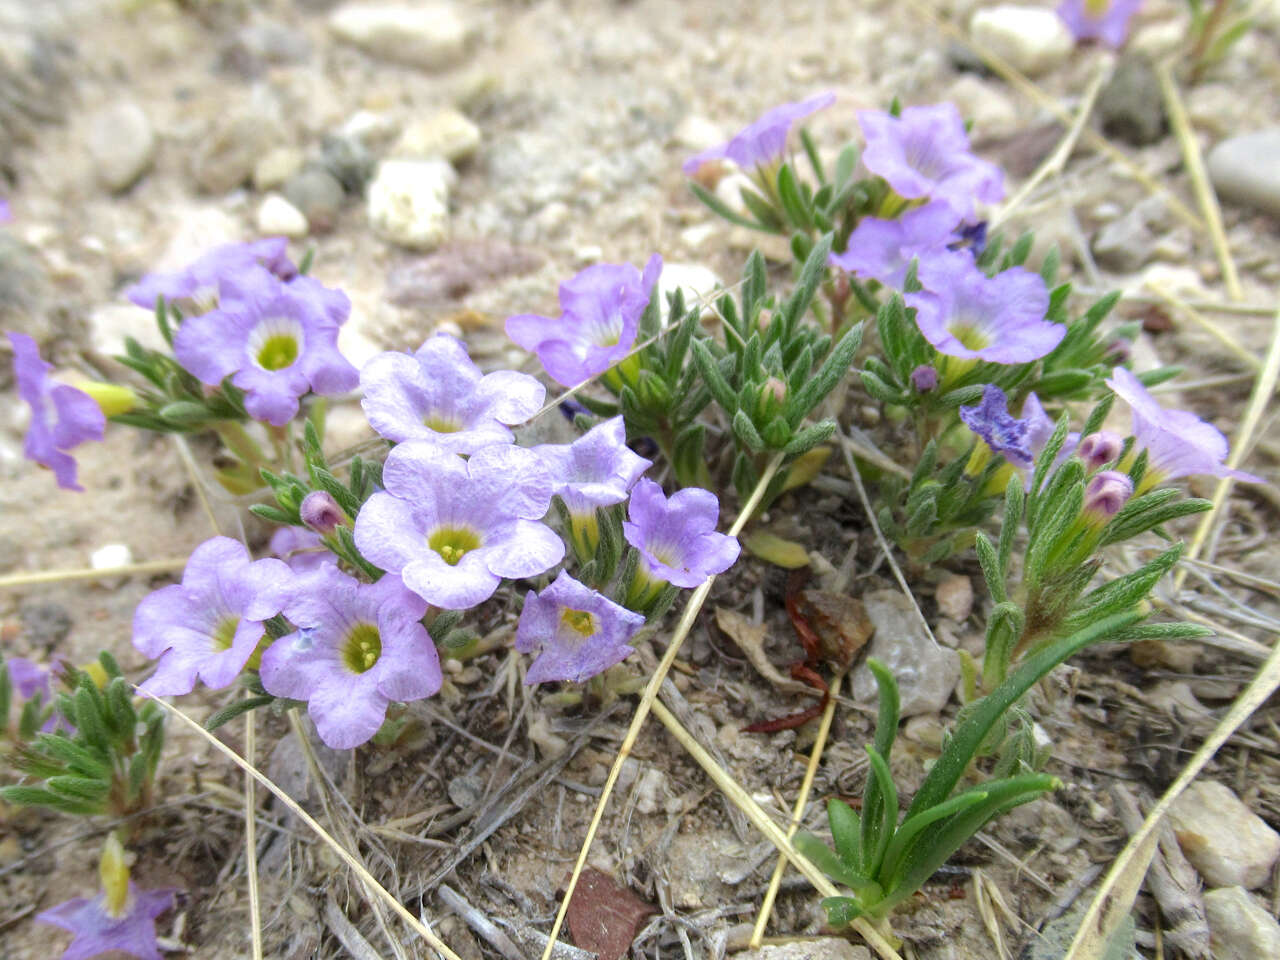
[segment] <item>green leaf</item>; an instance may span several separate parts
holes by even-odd
[[[833,880],[856,891],[860,888],[865,888],[869,882],[868,878],[845,865],[841,859],[819,839],[811,834],[801,831],[793,838],[793,843],[797,850],[829,877]]]
[[[744,410],[738,409],[734,415],[732,421],[733,432],[737,439],[754,452],[761,452],[765,447],[765,442],[760,435],[751,419]]]
[[[205,405],[188,401],[172,401],[159,409],[158,415],[165,420],[180,425],[197,425],[209,422],[216,418]]]
[[[110,784],[101,779],[78,776],[63,775],[49,778],[46,782],[47,787],[50,791],[71,799],[92,802],[102,802],[110,791]]]
[[[827,805],[828,818],[836,851],[842,862],[852,870],[856,871],[861,863],[861,823],[858,813],[848,804],[836,798],[831,798]]]
[[[840,339],[824,360],[818,371],[795,393],[790,395],[786,413],[787,421],[793,428],[798,426],[805,416],[832,391],[848,372],[854,355],[861,344],[863,324],[859,323],[850,328]]]
[[[779,169],[777,177],[777,183],[779,199],[788,219],[792,224],[805,230],[812,230],[813,220],[807,205],[802,196],[792,168],[789,163],[783,163]]]
[[[113,772],[107,751],[93,751],[60,734],[39,733],[35,740],[36,748],[49,758],[83,776],[107,780]]]
[[[63,813],[75,815],[93,815],[102,813],[102,803],[68,797],[41,787],[21,786],[0,787],[0,800],[15,806],[43,806]]]
[[[829,233],[819,238],[803,265],[796,286],[784,307],[789,328],[793,328],[796,323],[807,311],[827,270],[827,259],[831,249],[832,238]]]
[[[836,427],[835,420],[824,420],[802,429],[795,433],[783,449],[788,458],[798,457],[823,443],[834,434]]]
[[[271,704],[276,698],[270,695],[247,697],[236,701],[211,715],[205,722],[205,730],[212,731],[232,720],[252,710]]]
[[[770,205],[768,201],[753,189],[742,187],[739,192],[743,204],[758,221],[757,228],[769,233],[782,233],[784,224],[777,211]]]
[[[866,749],[870,760],[871,771],[864,799],[862,822],[863,873],[871,877],[877,876],[885,853],[897,823],[898,813],[898,801],[897,792],[886,759],[875,747],[867,745]]]
[[[252,513],[270,522],[286,526],[297,525],[296,518],[276,507],[264,504],[250,504],[248,510]]]
[[[91,681],[86,679],[74,694],[75,708],[75,725],[80,735],[88,744],[107,750],[111,741],[103,719],[103,703]]]
[[[731,415],[738,411],[737,397],[722,373],[719,365],[704,342],[699,340],[692,344],[692,356],[705,384],[710,390],[714,399],[725,411]]]
[[[910,851],[912,843],[923,830],[932,824],[961,812],[986,800],[989,794],[981,786],[961,794],[905,820],[897,830],[886,851],[880,874],[885,877],[892,877],[904,856]]]
[[[1001,573],[999,559],[995,548],[985,533],[979,531],[976,535],[975,548],[988,590],[994,600],[998,603],[1005,601],[1007,597],[1005,580]]]
[[[756,221],[743,216],[731,208],[715,195],[696,183],[689,181],[689,186],[696,198],[718,216],[732,223],[754,229],[769,232],[764,226]]]
[[[836,930],[842,930],[852,924],[865,911],[858,901],[847,897],[829,897],[822,900],[820,904],[827,914],[829,925]]]

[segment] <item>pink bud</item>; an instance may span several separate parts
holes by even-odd
[[[939,381],[939,376],[937,371],[934,367],[926,365],[919,365],[910,373],[910,380],[915,390],[920,393],[926,393],[936,389]]]
[[[1124,438],[1115,432],[1103,430],[1086,436],[1081,439],[1076,452],[1088,470],[1092,471],[1117,459],[1123,447]]]
[[[1105,523],[1117,514],[1134,492],[1133,482],[1127,474],[1112,470],[1100,472],[1091,479],[1086,489],[1082,513],[1092,521]]]
[[[299,514],[304,524],[311,529],[323,535],[331,533],[335,527],[346,523],[347,519],[346,515],[331,495],[324,491],[313,491],[304,498],[299,508]]]

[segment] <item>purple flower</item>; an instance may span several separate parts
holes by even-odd
[[[304,573],[313,571],[326,564],[336,564],[337,560],[333,553],[326,547],[321,536],[313,531],[295,526],[280,527],[272,536],[269,545],[271,552],[284,561],[296,573]]]
[[[341,292],[327,290],[310,278],[302,277],[285,285],[263,270],[253,273],[212,311],[184,321],[174,337],[174,353],[180,364],[203,382],[214,387],[231,375],[233,384],[246,392],[245,405],[250,416],[281,427],[298,414],[299,398],[308,391],[331,395],[350,391],[358,384],[358,373],[337,349],[338,329],[349,311],[349,301]]]
[[[0,665],[6,667],[14,690],[22,701],[37,699],[43,705],[51,704],[53,697],[52,680],[54,666],[46,667],[24,658],[13,657],[6,660],[0,657]],[[74,730],[55,709],[41,726],[41,732],[53,732],[61,726],[70,731]],[[7,722],[8,718],[0,713],[0,730]]]
[[[486,446],[465,460],[426,441],[407,441],[390,451],[382,472],[385,491],[372,494],[356,518],[354,533],[357,548],[371,562],[402,577],[406,586],[431,604],[448,609],[467,609],[491,597],[502,579],[537,576],[560,562],[564,553],[564,542],[548,527],[538,521],[546,514],[552,493],[552,478],[539,457],[530,450],[506,444]]]
[[[291,591],[294,577],[286,563],[272,558],[250,562],[248,550],[237,541],[220,535],[195,548],[184,570],[182,583],[166,586],[150,594],[137,606],[133,621],[133,645],[149,658],[160,658],[155,674],[143,684],[143,689],[156,696],[187,694],[193,689],[197,675],[210,689],[228,686],[251,659],[265,634],[264,621],[280,613]]]
[[[635,342],[639,318],[647,307],[662,267],[662,258],[656,254],[650,258],[642,274],[631,264],[599,264],[588,267],[560,286],[559,297],[563,314],[557,319],[535,315],[514,315],[506,320],[506,333],[516,344],[536,354],[550,376],[564,386],[573,386],[609,369],[626,357]]]
[[[916,308],[916,323],[922,334],[938,351],[949,356],[1005,364],[1027,363],[1044,356],[1053,350],[1067,333],[1065,325],[1044,321],[1050,300],[1041,276],[1018,266],[988,278],[965,252],[942,252],[919,260],[918,277],[925,291],[905,295],[907,305]]]
[[[1082,511],[1082,515],[1088,523],[1095,525],[1104,524],[1117,514],[1134,492],[1134,484],[1128,475],[1118,471],[1108,470],[1097,473],[1089,482],[1086,488]]]
[[[6,223],[11,221],[12,217],[10,205],[6,198],[0,198],[0,223]]]
[[[155,920],[173,905],[175,891],[171,889],[141,891],[129,882],[127,897],[121,911],[113,912],[109,907],[106,894],[93,898],[74,898],[37,915],[35,919],[40,922],[57,926],[74,933],[74,940],[62,955],[62,960],[85,960],[112,951],[120,951],[142,960],[163,960],[156,939]]]
[[[594,515],[596,508],[625,501],[631,488],[652,463],[632,452],[626,444],[624,419],[619,416],[599,424],[570,444],[546,444],[532,448],[548,468],[554,481],[553,493],[561,497],[571,516]]]
[[[537,654],[526,675],[525,684],[559,681],[580,683],[620,662],[634,651],[628,642],[644,624],[646,618],[615,603],[561,571],[553,583],[539,594],[529,590],[517,627],[515,649],[520,652]]]
[[[1115,432],[1104,430],[1087,435],[1081,439],[1076,450],[1077,455],[1084,463],[1087,470],[1095,470],[1117,459],[1123,447],[1124,438]]]
[[[1027,470],[1033,468],[1035,459],[1052,434],[1054,426],[1035,394],[1029,394],[1024,403],[1022,419],[1015,419],[1008,411],[1006,394],[998,387],[989,383],[984,389],[982,400],[978,406],[963,406],[959,408],[960,418],[972,431],[982,438],[989,448],[1020,469]]]
[[[1228,441],[1221,432],[1189,411],[1164,409],[1151,395],[1134,374],[1122,367],[1115,367],[1107,385],[1130,406],[1132,417],[1132,433],[1135,439],[1135,452],[1145,449],[1148,455],[1148,467],[1141,484],[1140,493],[1163,480],[1198,474],[1232,478],[1259,483],[1264,482],[1260,477],[1227,467],[1224,462],[1229,451]]]
[[[105,431],[105,415],[93,398],[79,389],[53,381],[47,374],[54,368],[41,358],[35,341],[27,334],[8,332],[14,356],[13,368],[20,396],[31,407],[31,419],[24,441],[24,456],[53,470],[58,487],[82,492],[83,487],[77,483],[77,462],[67,451],[88,440],[101,441]]]
[[[484,375],[470,359],[462,343],[448,334],[436,334],[425,342],[414,355],[390,351],[371,358],[361,371],[360,382],[365,394],[361,404],[372,427],[381,435],[396,442],[418,439],[429,440],[441,448],[457,454],[469,454],[488,444],[513,442],[513,435],[507,426],[522,423],[536,414],[545,398],[545,388],[533,377],[507,369]]]
[[[159,297],[181,309],[188,317],[203,314],[217,307],[228,285],[235,286],[261,269],[285,281],[297,276],[297,269],[286,257],[287,240],[281,236],[248,243],[229,244],[212,249],[182,271],[174,273],[148,274],[138,283],[125,290],[125,297],[142,308],[153,309]]]
[[[437,650],[421,621],[428,603],[406,588],[399,576],[385,575],[375,584],[365,584],[328,565],[298,580],[296,590],[284,608],[285,616],[300,629],[279,639],[262,656],[260,674],[263,686],[272,695],[307,701],[309,713],[323,742],[334,749],[351,749],[371,739],[382,725],[388,704],[427,698],[440,690],[442,677]]]
[[[913,388],[920,393],[928,393],[937,388],[939,381],[939,376],[935,367],[927,365],[919,365],[911,371],[910,380]]]
[[[933,201],[923,206],[906,212],[897,220],[884,220],[870,217],[862,219],[850,236],[844,254],[830,254],[828,262],[863,279],[875,279],[891,287],[901,288],[912,259],[945,250],[954,238],[954,231],[960,219],[950,205],[941,201]]]
[[[1142,5],[1142,0],[1062,0],[1057,9],[1058,14],[1078,41],[1097,39],[1107,46],[1117,50],[1127,40],[1129,21]]]
[[[719,516],[719,504],[715,494],[697,487],[680,489],[667,499],[658,483],[642,478],[633,490],[629,506],[629,521],[623,523],[624,536],[628,543],[640,552],[646,573],[654,579],[685,588],[697,587],[710,576],[728,569],[738,558],[740,547],[736,538],[714,532]]]
[[[906,107],[897,118],[883,111],[862,111],[857,115],[866,143],[861,160],[868,170],[884,179],[899,196],[909,199],[926,197],[948,203],[962,220],[973,216],[977,202],[994,203],[1003,199],[1003,176],[998,167],[973,155],[960,113],[952,103],[928,106]]]
[[[330,534],[337,526],[347,523],[348,517],[330,493],[323,491],[312,491],[305,496],[299,506],[299,517],[307,527],[322,535]]]
[[[703,164],[716,159],[728,159],[744,170],[771,165],[781,160],[793,124],[834,103],[836,99],[835,93],[827,92],[797,103],[787,103],[772,108],[726,143],[703,151],[685,161],[681,169],[687,175],[693,175]]]

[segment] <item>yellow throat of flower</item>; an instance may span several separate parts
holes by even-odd
[[[374,623],[361,622],[354,625],[346,637],[342,646],[342,659],[345,665],[355,673],[365,672],[376,664],[381,654],[381,641],[379,629]]]
[[[568,608],[564,608],[561,613],[561,625],[585,638],[591,636],[596,633],[598,629],[594,615],[587,611]]]
[[[476,532],[467,527],[441,526],[432,531],[428,538],[428,546],[440,556],[449,566],[457,565],[465,554],[481,546],[481,539]]]

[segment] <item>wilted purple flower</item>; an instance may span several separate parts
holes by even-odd
[[[1065,325],[1044,321],[1049,304],[1049,296],[1041,276],[1018,266],[988,278],[965,252],[944,252],[920,259],[917,275],[925,291],[905,295],[906,305],[917,308],[916,323],[922,334],[940,352],[950,356],[1006,364],[1027,363],[1050,353],[1067,333]]]
[[[647,307],[662,268],[662,258],[654,253],[642,273],[630,264],[599,264],[588,267],[560,286],[559,295],[563,315],[556,319],[535,315],[515,315],[506,320],[506,333],[516,344],[536,354],[550,376],[564,386],[573,386],[607,370],[625,358],[635,343],[639,318]]]
[[[1107,385],[1130,406],[1132,417],[1132,433],[1135,439],[1135,452],[1145,449],[1148,455],[1147,471],[1141,482],[1140,493],[1163,480],[1198,474],[1227,477],[1258,483],[1264,482],[1262,478],[1224,465],[1230,446],[1221,432],[1189,411],[1164,409],[1137,378],[1124,367],[1115,367]]]
[[[921,207],[907,211],[897,220],[885,220],[869,217],[861,220],[850,236],[844,253],[829,255],[828,262],[864,279],[875,279],[889,286],[901,289],[912,259],[945,250],[954,238],[954,230],[961,218],[950,205],[941,201],[933,201]]]
[[[936,368],[928,365],[920,365],[911,371],[910,380],[913,388],[920,393],[926,393],[936,389],[939,382],[939,376]]]
[[[1123,447],[1124,438],[1112,431],[1103,430],[1087,435],[1081,439],[1075,453],[1084,463],[1087,470],[1094,470],[1117,459]]]
[[[625,501],[631,488],[652,463],[632,452],[626,443],[624,419],[618,416],[599,424],[570,444],[551,444],[539,445],[532,448],[547,466],[554,484],[553,493],[561,497],[571,516],[594,515],[596,508]]]
[[[37,915],[37,922],[58,926],[73,933],[74,939],[62,956],[62,960],[86,960],[111,951],[120,951],[142,960],[163,960],[156,938],[155,920],[173,905],[175,891],[171,889],[140,890],[129,882],[128,895],[120,912],[112,912],[108,905],[106,893],[94,898],[74,898]]]
[[[324,565],[337,563],[336,557],[325,545],[321,536],[313,531],[295,526],[283,526],[272,535],[269,546],[271,552],[281,559],[296,573],[304,573],[313,571]]]
[[[142,685],[143,690],[158,696],[187,694],[193,689],[197,676],[211,689],[230,685],[253,655],[265,634],[264,621],[280,613],[291,591],[294,577],[286,563],[274,558],[250,561],[247,547],[235,540],[218,535],[195,548],[184,570],[182,583],[163,587],[144,598],[135,611],[133,622],[133,645],[149,658],[160,658],[155,674]]]
[[[1142,0],[1062,0],[1057,9],[1058,14],[1078,41],[1097,39],[1105,45],[1114,49],[1121,47],[1127,39],[1129,22],[1142,4]]]
[[[215,386],[231,375],[233,384],[246,392],[245,407],[251,416],[279,427],[287,423],[298,413],[299,398],[308,391],[331,395],[350,391],[358,384],[358,372],[337,350],[338,329],[349,311],[349,300],[338,291],[328,291],[307,277],[285,285],[264,271],[258,271],[243,283],[237,281],[235,295],[224,299],[216,309],[184,321],[174,337],[174,353],[181,365],[204,383]]]
[[[994,203],[1003,199],[1003,175],[998,167],[973,155],[960,113],[952,103],[906,107],[897,118],[884,111],[861,111],[857,118],[867,143],[861,159],[867,169],[883,178],[899,196],[909,199],[926,197],[948,203],[962,220],[973,216],[977,202]]]
[[[35,341],[28,335],[10,331],[8,335],[14,356],[13,366],[20,396],[31,408],[31,419],[24,441],[24,456],[53,470],[58,486],[65,489],[82,491],[83,487],[77,483],[77,462],[67,451],[88,440],[101,441],[105,431],[105,415],[93,398],[83,391],[54,381],[47,375],[53,367],[41,358]]]
[[[553,583],[539,594],[529,590],[517,627],[515,649],[521,653],[538,653],[526,675],[525,684],[559,681],[580,683],[622,661],[634,650],[628,642],[644,624],[646,618],[615,603],[561,571]]]
[[[685,161],[681,168],[686,175],[693,175],[703,164],[716,159],[728,159],[744,170],[775,164],[782,159],[792,126],[798,121],[835,103],[835,93],[825,92],[804,101],[779,105],[767,111],[757,120],[742,130],[726,143],[707,149]]]
[[[329,565],[301,578],[283,613],[299,630],[276,641],[262,656],[260,675],[265,690],[272,695],[308,701],[308,711],[323,742],[334,749],[351,749],[371,739],[382,725],[388,704],[416,700],[434,695],[441,688],[442,676],[437,650],[421,621],[428,603],[406,588],[399,577],[389,573],[373,584],[365,584]]]
[[[254,272],[264,271],[284,281],[293,279],[297,274],[296,266],[286,257],[287,240],[281,236],[248,243],[227,244],[209,251],[183,270],[175,273],[148,274],[138,283],[125,290],[125,298],[142,307],[153,310],[159,297],[182,310],[188,317],[201,315],[217,307],[225,294],[224,286],[244,283]]]
[[[1098,472],[1090,481],[1086,488],[1082,511],[1082,515],[1090,524],[1104,524],[1117,514],[1134,492],[1133,482],[1127,474],[1112,470]]]
[[[400,574],[406,586],[433,605],[447,609],[466,609],[482,602],[494,593],[502,578],[524,578],[542,573],[562,560],[565,545],[550,528],[537,521],[546,514],[552,493],[553,481],[541,459],[530,450],[506,444],[486,446],[465,460],[426,441],[408,441],[392,449],[382,470],[385,491],[372,494],[356,518],[354,534],[357,547],[366,558],[383,569]]]
[[[52,678],[57,661],[51,666],[43,666],[25,658],[14,657],[6,659],[0,658],[0,664],[6,667],[14,690],[21,701],[36,699],[44,706],[49,705],[53,700]],[[41,732],[53,732],[61,726],[69,730],[73,729],[55,709],[41,726]],[[7,724],[8,718],[0,714],[0,730]]]
[[[1019,469],[1030,470],[1034,465],[1035,458],[1043,448],[1052,434],[1054,426],[1034,392],[1029,395],[1024,403],[1022,419],[1016,419],[1008,411],[1007,398],[1003,390],[991,383],[984,387],[982,400],[978,406],[963,406],[959,408],[960,418],[972,431],[982,438],[992,451],[1002,456]]]
[[[714,531],[719,517],[719,504],[715,494],[695,486],[678,490],[668,500],[658,483],[642,478],[633,490],[629,506],[629,521],[623,524],[624,536],[628,543],[640,552],[644,569],[651,578],[686,588],[698,587],[707,577],[727,570],[737,559],[740,549],[737,539]]]
[[[507,427],[530,419],[540,408],[545,396],[545,387],[531,376],[506,369],[483,375],[470,359],[462,343],[448,334],[437,334],[427,339],[414,355],[390,351],[371,358],[359,373],[364,395],[362,406],[371,425],[380,435],[397,442],[417,439],[430,441],[451,453],[468,454],[491,443],[512,443],[513,435]]]
[[[305,496],[299,506],[299,516],[305,525],[319,534],[326,535],[330,533],[338,526],[347,523],[348,517],[330,493],[324,491],[312,491]]]

